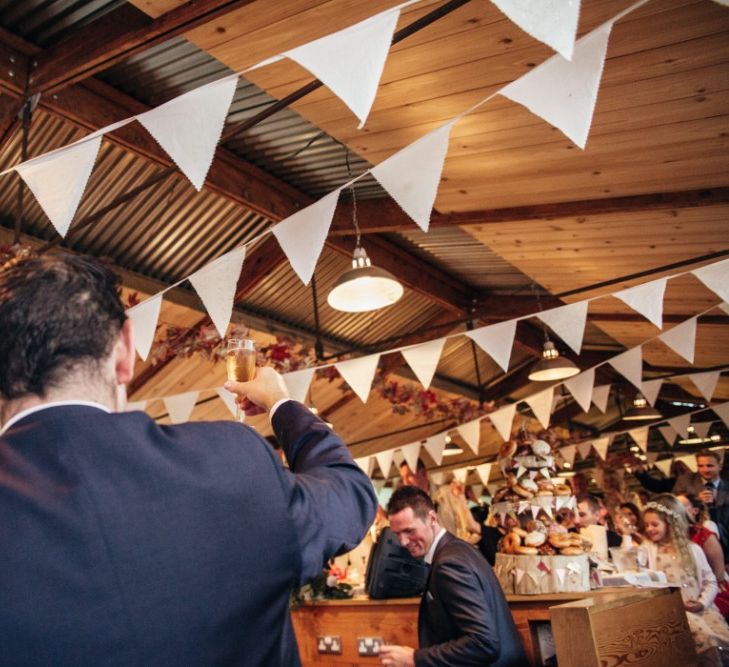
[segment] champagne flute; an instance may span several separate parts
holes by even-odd
[[[226,368],[229,381],[246,382],[253,379],[256,373],[256,353],[255,342],[250,339],[233,338],[227,341],[226,360]],[[240,423],[244,421],[245,415],[237,406],[236,413],[236,417]]]

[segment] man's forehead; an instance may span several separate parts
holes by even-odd
[[[390,525],[393,530],[397,529],[402,530],[413,525],[418,520],[414,513],[412,508],[406,507],[398,512],[389,516]]]

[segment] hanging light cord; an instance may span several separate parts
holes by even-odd
[[[538,288],[536,281],[532,281],[530,285],[531,290],[535,297],[537,302],[538,310],[540,313],[543,311],[540,294]],[[544,335],[545,343],[549,342],[550,340],[547,330],[546,324],[542,323],[542,327]]]
[[[354,182],[350,187],[352,202],[352,208],[353,224],[355,228],[356,236],[356,247],[360,247],[360,239],[361,237],[357,214],[357,203],[355,186]],[[342,144],[345,150],[345,157],[348,179],[351,180],[352,176],[352,171],[350,159],[350,153],[349,149],[346,145]]]

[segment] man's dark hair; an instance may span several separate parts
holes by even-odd
[[[418,472],[422,471],[426,469],[426,466],[424,462],[420,457],[417,461],[416,470],[412,472]],[[408,462],[404,460],[399,464],[399,469],[401,469],[406,466],[410,467],[409,466]]]
[[[721,458],[718,452],[706,449],[699,451],[695,455],[696,460],[700,457],[709,457],[714,458],[716,462],[720,465],[722,464]]]
[[[595,496],[591,494],[585,494],[577,497],[576,501],[579,505],[579,503],[585,503],[589,508],[591,512],[595,513],[600,511],[601,505],[599,499]]]
[[[44,396],[48,390],[60,385],[68,374],[82,365],[101,361],[110,353],[126,317],[118,292],[118,278],[106,265],[91,257],[68,254],[56,254],[29,257],[0,270],[0,390],[0,397],[8,400],[30,395]]]
[[[413,510],[414,515],[422,520],[426,519],[430,511],[435,509],[434,503],[426,493],[417,487],[411,486],[402,486],[393,493],[387,505],[387,516],[395,514],[409,507]]]

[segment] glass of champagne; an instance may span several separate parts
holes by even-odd
[[[244,339],[236,338],[227,340],[226,361],[226,367],[228,380],[232,381],[245,382],[251,380],[255,377],[256,369],[256,353],[255,342],[250,339]],[[237,417],[240,422],[244,421],[244,413],[237,407]]]

